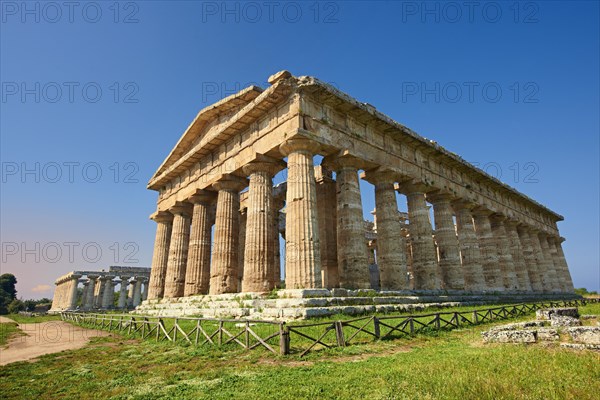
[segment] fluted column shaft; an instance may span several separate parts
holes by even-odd
[[[429,211],[425,199],[425,189],[424,185],[416,184],[405,185],[400,186],[401,192],[405,194],[407,198],[409,221],[409,231],[411,240],[414,283],[414,290],[433,290],[441,288],[441,282],[438,273],[438,268],[436,252],[434,244],[432,228],[429,216]]]
[[[191,213],[191,205],[188,203],[181,203],[169,209],[173,216],[173,223],[165,281],[164,298],[175,298],[184,296],[186,270],[190,235]]]
[[[105,277],[103,276],[99,278],[99,282],[96,286],[96,290],[94,296],[94,305],[97,309],[102,307],[102,303],[104,292],[106,281]]]
[[[92,276],[88,275],[89,282],[87,294],[85,301],[85,308],[87,309],[91,309],[94,307],[94,303],[96,286],[97,276]]]
[[[542,288],[543,292],[550,292],[554,291],[554,284],[552,281],[554,277],[549,272],[549,266],[543,251],[540,241],[539,235],[539,231],[532,229],[529,232],[533,253],[536,264],[536,268],[538,273]]]
[[[548,289],[553,292],[560,292],[561,290],[560,283],[555,268],[554,261],[552,257],[548,243],[547,236],[544,232],[539,232],[538,237],[541,249],[541,253],[544,260],[543,262],[545,274],[547,278],[548,282]]]
[[[566,292],[565,283],[564,277],[561,264],[559,259],[554,237],[547,235],[546,238],[549,253],[554,267],[554,271],[556,278],[556,285],[557,291],[562,293]]]
[[[560,237],[555,239],[555,244],[559,261],[559,265],[561,266],[565,292],[569,293],[573,293],[574,287],[571,275],[568,266],[564,253],[562,246],[562,242],[566,239]]]
[[[129,284],[127,300],[127,306],[131,308],[132,307],[134,307],[133,302],[135,290],[135,287],[137,282],[137,278],[133,277],[135,278],[128,282],[130,283]]]
[[[527,269],[527,273],[531,287],[534,292],[543,292],[543,283],[534,252],[533,245],[529,228],[524,225],[517,225],[517,231],[521,245],[523,257]]]
[[[114,287],[112,279],[112,277],[106,277],[105,280],[104,286],[104,290],[102,294],[102,307],[103,309],[107,309],[112,308],[114,300]]]
[[[77,304],[77,300],[79,279],[82,275],[72,275],[71,285],[70,290],[70,294],[68,304],[68,308],[71,309],[75,309]]]
[[[275,244],[273,240],[273,219],[274,209],[272,177],[277,170],[275,163],[256,162],[244,166],[244,172],[249,175],[249,183],[244,260],[244,271],[242,287],[244,292],[266,292],[272,290],[275,286],[274,278]]]
[[[139,278],[138,278],[135,285],[134,289],[133,298],[133,306],[136,307],[141,303],[141,297],[142,285],[143,279]]]
[[[200,294],[207,294],[209,290],[210,278],[211,238],[211,233],[213,221],[211,220],[210,205],[215,196],[208,193],[194,195],[190,200],[193,204],[193,210],[185,280],[184,297]]]
[[[509,241],[504,224],[505,216],[495,215],[491,219],[491,227],[493,236],[495,241],[498,254],[498,260],[504,288],[510,291],[518,290],[519,288]]]
[[[513,262],[519,290],[530,292],[532,288],[525,259],[523,254],[523,250],[517,229],[517,221],[509,220],[504,224],[509,243],[511,253]]]
[[[328,175],[328,171],[323,166],[315,167],[316,179],[316,188],[318,211],[318,215],[319,235],[321,247],[321,260],[323,287],[328,288],[335,288],[340,286],[340,280],[337,256],[337,217],[336,182]]]
[[[321,262],[316,196],[313,160],[317,147],[315,143],[304,139],[291,139],[281,145],[280,150],[287,158],[288,177],[286,199],[286,252],[285,257],[286,289],[318,288],[322,287]]]
[[[479,247],[481,252],[483,269],[487,290],[500,291],[504,290],[503,280],[499,265],[496,241],[492,233],[490,221],[489,217],[492,213],[485,210],[477,210],[473,213],[476,234],[479,241]]]
[[[453,219],[453,211],[450,203],[451,197],[443,194],[427,195],[433,206],[435,229],[435,239],[438,249],[438,260],[442,283],[442,288],[453,290],[463,290],[465,287],[464,275],[461,267],[460,257],[459,244]]]
[[[358,170],[352,160],[338,160],[335,166],[337,189],[337,250],[338,266],[340,274],[340,286],[349,289],[366,289],[371,287],[368,265],[368,250],[365,238],[364,222],[358,175]]]
[[[365,178],[375,186],[376,221],[377,227],[377,240],[376,244],[377,256],[377,263],[379,268],[380,290],[408,290],[407,270],[406,249],[402,229],[394,185],[395,178],[391,175],[386,173],[367,173]]]
[[[121,276],[121,283],[119,296],[118,303],[118,308],[126,308],[127,304],[127,291],[128,281],[129,277]]]
[[[240,181],[232,178],[232,180],[223,180],[213,185],[218,192],[212,258],[211,278],[210,283],[209,293],[213,294],[234,293],[239,291],[239,216],[240,200],[239,191],[246,185]]]
[[[162,298],[164,294],[165,282],[166,275],[169,256],[169,250],[172,233],[172,228],[173,214],[166,212],[161,212],[152,218],[157,224],[152,263],[148,295],[148,299],[155,299]],[[125,303],[124,305],[119,307],[125,307]]]
[[[486,289],[486,284],[484,276],[480,249],[473,222],[470,205],[460,201],[453,204],[456,215],[456,228],[460,251],[460,257],[465,285],[465,289],[471,291],[482,291]]]

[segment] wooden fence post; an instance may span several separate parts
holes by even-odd
[[[380,339],[380,327],[379,320],[375,315],[373,318],[374,330],[374,334],[376,339]]]
[[[336,336],[338,346],[341,347],[345,347],[345,340],[343,330],[343,325],[341,321],[337,321],[334,323]]]
[[[290,352],[290,337],[289,332],[286,326],[285,327],[285,322],[283,322],[279,324],[280,336],[280,354],[283,355],[288,355]]]

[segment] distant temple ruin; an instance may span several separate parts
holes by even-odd
[[[84,311],[119,309],[133,309],[148,297],[148,283],[150,275],[150,268],[134,267],[110,266],[108,271],[72,271],[55,280],[56,287],[50,312],[55,312],[78,309]],[[120,287],[118,297],[115,305],[115,288],[118,284]]]

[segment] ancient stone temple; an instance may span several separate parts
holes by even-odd
[[[472,294],[559,295],[572,294],[573,286],[561,244],[563,240],[556,225],[563,217],[494,178],[445,149],[377,111],[372,105],[360,102],[313,77],[294,77],[286,70],[269,77],[269,88],[249,87],[206,108],[198,114],[147,185],[158,193],[157,211],[150,217],[156,222],[156,236],[147,304],[182,302],[189,296],[266,293],[284,285],[288,296],[291,290],[312,290],[326,296],[344,291],[377,289],[383,294]],[[375,225],[366,230],[359,183],[362,179],[372,184],[375,198]],[[273,176],[286,168],[287,181],[274,187]],[[406,201],[408,213],[400,213],[398,201]],[[285,251],[280,254],[280,233],[285,242]]]
[[[56,287],[54,293],[52,306],[49,312],[57,312],[76,309],[84,311],[135,308],[148,296],[148,283],[151,269],[142,267],[132,267],[110,266],[108,271],[72,271],[58,278],[55,282]],[[119,289],[118,294],[115,299],[115,290],[118,285]]]

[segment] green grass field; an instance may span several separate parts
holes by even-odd
[[[15,335],[22,334],[22,331],[18,328],[16,323],[0,323],[0,347],[4,346],[8,342],[9,338]]]
[[[187,345],[125,338],[119,335],[94,339],[87,348],[44,356],[36,363],[23,362],[0,367],[0,388],[4,398],[30,398],[45,399],[68,398],[159,399],[362,399],[595,399],[600,389],[600,354],[586,351],[577,352],[553,346],[531,345],[484,345],[479,334],[494,324],[487,324],[475,327],[383,341],[373,341],[363,344],[310,353],[306,357],[273,355],[265,350],[247,351],[234,347],[226,351],[213,347],[195,347]],[[600,303],[579,308],[582,314],[600,314]],[[530,320],[530,315],[516,320]]]

